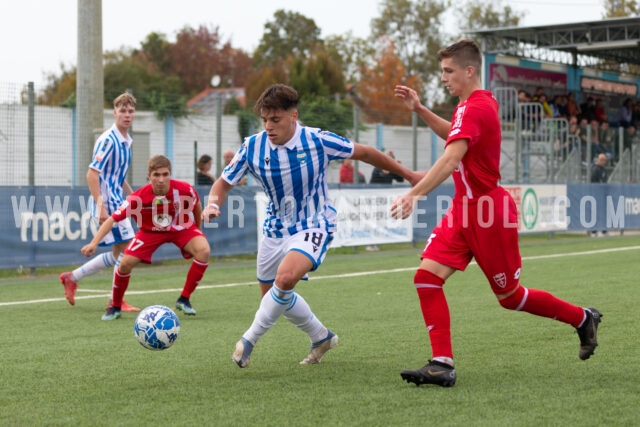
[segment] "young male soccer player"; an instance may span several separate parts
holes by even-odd
[[[602,314],[594,308],[585,309],[562,300],[545,291],[523,287],[519,281],[522,265],[518,243],[516,206],[508,192],[498,185],[499,178],[501,133],[497,102],[490,92],[480,88],[481,53],[474,41],[462,40],[438,52],[442,73],[441,79],[451,94],[460,98],[451,122],[439,117],[420,103],[418,94],[406,86],[396,86],[395,95],[420,116],[438,136],[446,140],[444,153],[416,186],[392,203],[391,212],[394,217],[408,218],[418,197],[425,196],[452,175],[455,188],[453,206],[432,232],[422,254],[422,260],[414,278],[423,317],[431,342],[432,358],[423,368],[401,371],[402,379],[417,384],[436,384],[442,386],[454,386],[456,379],[450,333],[450,315],[443,288],[445,281],[457,270],[464,270],[473,257],[486,276],[498,301],[504,308],[522,311],[568,323],[577,329],[580,341],[579,359],[586,360],[593,354],[597,344],[597,330]]]
[[[136,99],[130,93],[123,93],[113,100],[115,123],[95,141],[93,156],[87,174],[87,183],[92,196],[89,206],[93,221],[98,225],[102,224],[125,200],[125,191],[128,195],[133,191],[125,179],[131,162],[131,148],[132,140],[129,131],[135,117]],[[135,234],[129,219],[121,222],[106,234],[99,246],[111,246],[111,250],[96,257],[71,272],[63,272],[60,276],[66,298],[70,305],[75,305],[75,294],[80,280],[87,276],[92,275],[107,267],[114,267],[114,273],[125,247]],[[131,306],[124,301],[122,307],[123,311],[140,311],[139,308]]]
[[[113,320],[121,317],[122,298],[128,286],[132,269],[141,262],[150,263],[154,252],[164,243],[172,243],[180,248],[184,258],[195,258],[187,274],[185,285],[176,303],[176,308],[183,311],[186,315],[195,315],[196,311],[191,305],[190,298],[203,276],[208,266],[210,251],[210,247],[200,228],[202,209],[198,194],[189,183],[171,179],[171,162],[165,155],[155,155],[148,161],[148,177],[151,183],[142,187],[127,197],[126,201],[104,222],[90,243],[84,246],[81,250],[84,256],[91,256],[102,238],[110,231],[114,224],[129,218],[136,220],[139,230],[125,250],[124,255],[114,275],[111,300],[101,320]]]
[[[258,340],[283,316],[307,334],[311,342],[311,349],[301,364],[319,364],[325,353],[338,343],[338,336],[326,328],[313,313],[305,300],[294,290],[297,282],[319,267],[324,259],[335,230],[336,210],[330,203],[326,178],[330,160],[350,158],[363,161],[401,175],[412,183],[417,182],[421,175],[411,171],[387,155],[371,147],[358,144],[340,136],[314,128],[303,126],[298,123],[298,94],[293,88],[278,83],[266,89],[256,102],[254,109],[261,118],[264,130],[246,139],[234,158],[211,188],[208,206],[204,209],[203,218],[207,221],[220,215],[220,208],[232,187],[238,184],[248,172],[261,184],[269,200],[266,218],[263,227],[263,237],[258,248],[257,275],[263,296],[252,324],[237,343],[231,359],[243,369],[249,365],[251,353]]]

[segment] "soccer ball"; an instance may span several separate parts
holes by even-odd
[[[138,315],[134,324],[134,331],[137,339],[142,346],[151,350],[164,350],[172,346],[178,338],[180,327],[179,317],[168,307],[160,305],[154,305],[144,308]]]

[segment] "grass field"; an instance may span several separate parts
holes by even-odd
[[[82,281],[75,306],[66,304],[56,273],[1,278],[0,288],[0,426],[60,425],[89,426],[136,425],[236,426],[241,425],[288,426],[324,425],[365,426],[435,425],[440,426],[633,426],[640,422],[637,406],[640,393],[638,306],[640,299],[640,235],[594,239],[574,236],[552,239],[534,238],[522,241],[524,285],[541,288],[577,304],[597,307],[604,315],[596,354],[587,361],[578,360],[578,336],[570,326],[542,318],[501,309],[478,268],[474,265],[450,278],[445,287],[452,314],[453,341],[458,379],[456,387],[417,386],[401,381],[400,370],[422,366],[429,355],[428,341],[412,281],[420,249],[396,248],[374,253],[349,253],[343,249],[330,253],[324,265],[297,288],[324,323],[340,336],[340,345],[326,355],[321,365],[302,366],[297,363],[308,353],[308,339],[283,319],[256,345],[249,368],[240,369],[229,359],[235,343],[250,324],[259,301],[253,260],[214,262],[191,300],[199,315],[193,318],[181,316],[181,335],[173,347],[160,353],[141,348],[133,334],[134,313],[124,313],[122,319],[108,323],[100,320],[109,295],[110,275],[105,272]],[[155,304],[174,305],[188,268],[185,261],[136,269],[133,274],[126,300],[141,307]]]

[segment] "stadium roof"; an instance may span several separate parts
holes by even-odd
[[[640,17],[626,17],[587,22],[529,27],[510,27],[474,30],[467,33],[482,37],[482,49],[484,53],[510,55],[538,60],[578,66],[589,66],[624,73],[640,74]]]

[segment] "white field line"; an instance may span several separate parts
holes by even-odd
[[[625,251],[634,250],[639,250],[640,246],[625,247],[577,252],[573,252],[545,255],[531,256],[522,258],[523,261],[528,261],[576,256],[584,256]],[[322,276],[313,276],[310,281],[314,281],[372,275],[393,273],[416,270],[417,264],[413,267],[360,272]],[[65,301],[64,297],[32,300],[8,302],[0,302],[0,307],[7,306],[30,304]],[[245,282],[211,285],[199,285],[197,289],[200,290],[253,285],[257,285],[257,281]],[[76,296],[75,300],[80,300],[98,298],[108,298],[111,296],[110,291],[90,290],[86,290],[78,289],[78,292],[96,293],[94,295]],[[174,289],[151,290],[145,291],[127,291],[127,295],[137,295],[176,292],[180,292],[183,288],[176,288]],[[475,262],[470,263],[475,265]]]

